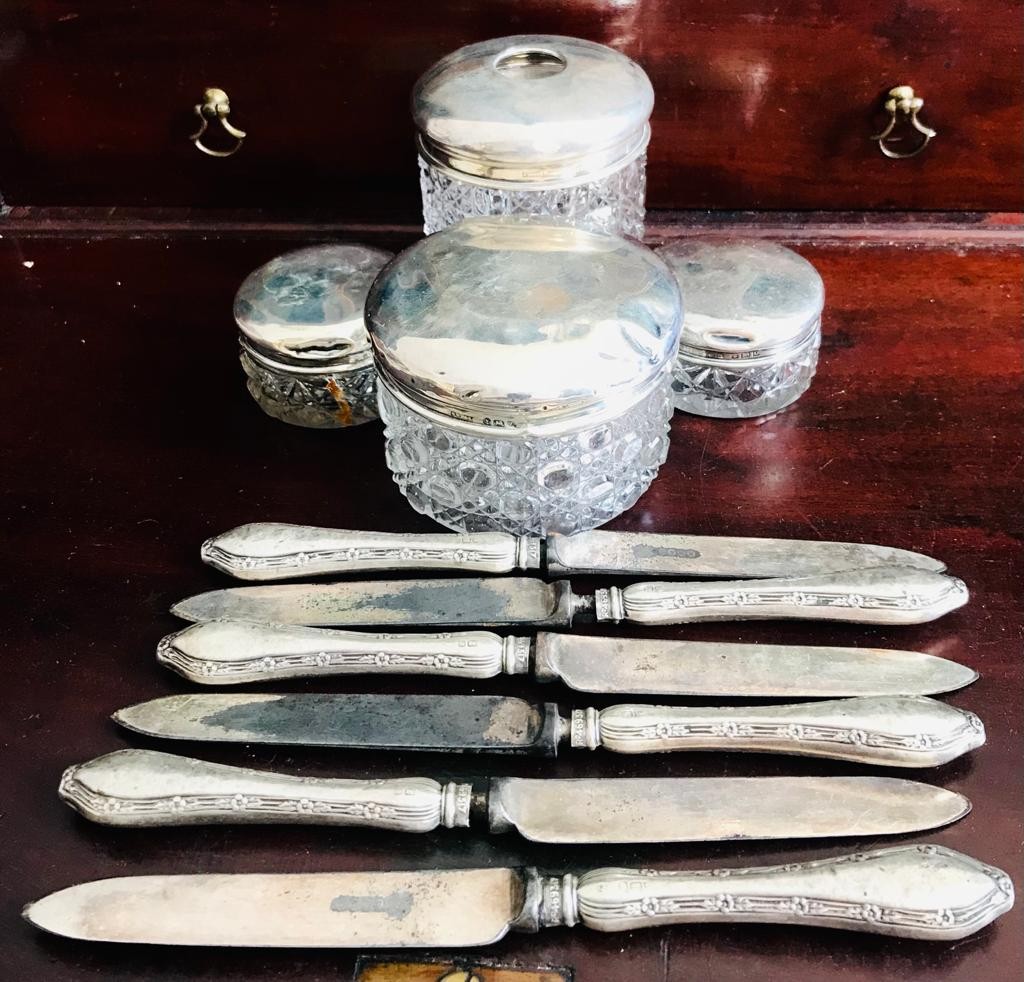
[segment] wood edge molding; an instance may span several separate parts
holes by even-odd
[[[740,237],[767,238],[788,243],[847,244],[855,240],[866,246],[900,244],[946,249],[954,241],[961,248],[1002,248],[1024,244],[1024,213],[954,212],[683,212],[653,211],[648,213],[646,242],[657,245],[680,237]],[[312,235],[413,240],[423,234],[420,225],[408,223],[360,223],[297,215],[285,215],[256,211],[218,211],[183,209],[71,208],[12,206],[0,220],[0,235],[22,238],[83,238],[244,237],[305,239]]]

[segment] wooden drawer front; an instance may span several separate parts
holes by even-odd
[[[1024,19],[1017,0],[981,0],[956,6],[946,0],[783,2],[668,0],[568,0],[508,0],[419,3],[408,0],[317,0],[269,5],[235,0],[132,3],[115,0],[12,0],[0,9],[0,190],[10,204],[309,208],[338,217],[415,220],[419,207],[407,94],[417,75],[442,54],[470,41],[515,32],[548,32],[586,37],[618,47],[645,65],[658,92],[649,162],[649,203],[652,208],[1016,210],[1021,207],[1022,139],[1019,62]],[[888,161],[868,137],[885,122],[880,105],[888,87],[906,83],[926,99],[921,118],[940,132],[929,148],[914,160]],[[233,121],[250,132],[242,151],[227,160],[204,157],[186,139],[195,122],[190,110],[209,84],[224,88],[231,98]]]

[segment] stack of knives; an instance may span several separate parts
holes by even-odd
[[[402,571],[451,571],[460,577],[256,585],[213,591],[186,599],[172,609],[192,625],[160,642],[157,658],[190,681],[208,686],[366,673],[475,678],[521,673],[582,692],[635,696],[750,697],[814,701],[714,708],[634,703],[560,713],[557,703],[478,695],[195,693],[162,698],[120,710],[114,718],[131,731],[171,739],[333,747],[554,755],[561,745],[626,754],[692,750],[773,752],[908,768],[938,766],[984,744],[984,728],[977,716],[929,697],[972,683],[977,673],[946,659],[909,651],[657,640],[553,633],[580,620],[660,626],[714,620],[795,618],[884,625],[928,622],[965,604],[968,590],[935,559],[896,548],[831,542],[595,532],[545,540],[494,533],[403,535],[260,523],[241,527],[203,543],[204,561],[248,581]],[[977,931],[1013,906],[1013,888],[1006,873],[943,846],[908,845],[778,867],[684,871],[601,869],[549,877],[529,868],[356,873],[141,876],[82,883],[28,906],[27,918],[44,930],[83,939],[149,943],[316,947],[461,946],[489,944],[510,931],[580,923],[603,932],[694,921],[770,922],[815,925],[926,939],[957,939]],[[883,835],[914,832],[955,822],[971,808],[962,796],[932,785],[888,777],[622,778],[551,780],[496,777],[483,784],[436,781],[428,777],[366,780],[320,779],[227,766],[148,750],[128,749],[68,768],[60,784],[62,798],[89,819],[108,825],[143,827],[213,823],[309,823],[417,832],[476,825],[546,843],[636,843]],[[539,580],[537,574],[667,577],[575,595],[566,580]],[[544,628],[533,636],[498,636],[493,628]],[[444,629],[441,633],[390,633],[398,627]],[[353,628],[386,628],[389,633],[356,633]]]

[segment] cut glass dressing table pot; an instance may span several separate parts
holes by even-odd
[[[676,275],[687,304],[673,386],[676,408],[685,412],[717,418],[750,418],[775,412],[795,402],[809,387],[818,363],[824,290],[820,275],[810,263],[791,250],[773,243],[734,240],[723,242],[674,242],[657,250]]]
[[[345,427],[377,418],[375,376],[363,316],[365,296],[378,271],[390,259],[392,254],[357,244],[322,244],[278,256],[249,275],[237,291],[233,312],[239,328],[240,356],[250,393],[267,414],[290,424],[316,428]]]
[[[491,40],[458,49],[431,67],[417,82],[412,97],[412,112],[417,129],[425,232],[431,233],[472,215],[532,214],[559,218],[584,227],[642,238],[644,226],[645,158],[654,93],[646,73],[626,56],[606,46],[573,38],[543,35],[524,35]]]
[[[470,219],[423,239],[384,268],[369,293],[366,314],[378,375],[380,412],[386,426],[386,455],[393,477],[414,508],[453,530],[527,534],[572,533],[601,525],[634,504],[650,483],[667,455],[672,373],[683,306],[674,276],[654,253],[634,241],[536,218],[491,217]]]

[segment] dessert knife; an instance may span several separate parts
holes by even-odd
[[[154,827],[217,824],[304,824],[422,832],[480,824],[494,834],[515,828],[530,841],[565,844],[668,842],[881,835],[913,832],[948,824],[966,815],[971,806],[964,796],[926,784],[886,777],[809,777],[529,779],[493,777],[480,786],[415,777],[381,780],[320,779],[228,766],[147,750],[129,748],[66,769],[60,785],[60,796],[83,816],[101,824],[122,827]]]
[[[984,727],[977,715],[925,697],[867,697],[788,705],[707,708],[628,705],[573,710],[570,719],[561,719],[557,705],[496,696],[201,693],[163,697],[119,710],[112,718],[128,729],[154,737],[225,742],[459,752],[491,752],[555,756],[559,744],[631,754],[685,750],[724,750],[786,753],[905,767],[937,766],[985,743]]]
[[[292,577],[402,570],[444,570],[460,572],[499,573],[539,569],[552,576],[592,574],[651,575],[677,577],[757,578],[810,576],[880,566],[904,566],[942,573],[946,565],[921,553],[876,545],[825,541],[592,531],[543,539],[498,532],[415,534],[340,530],[279,523],[247,524],[205,541],[200,551],[204,562],[240,579],[266,581]]]
[[[179,945],[266,947],[459,947],[491,944],[511,930],[533,932],[543,927],[582,924],[599,932],[698,922],[776,923],[837,928],[915,939],[954,940],[976,932],[1013,907],[1013,884],[1003,871],[948,848],[929,844],[907,845],[781,866],[684,871],[600,868],[579,875],[545,876],[532,869],[504,868],[370,872],[127,876],[83,883],[53,893],[24,908],[26,920],[44,931],[82,940]]]
[[[527,637],[503,637],[482,631],[423,634],[369,634],[299,626],[267,625],[238,621],[216,621],[194,624],[162,639],[157,648],[157,660],[195,683],[218,685],[352,674],[417,674],[481,679],[503,674],[531,674],[540,682],[558,680],[578,691],[623,694],[666,694],[700,696],[803,697],[886,695],[924,695],[951,691],[977,680],[978,673],[953,661],[917,652],[869,648],[769,645],[593,637],[540,632],[534,641]]]
[[[659,625],[721,620],[793,618],[875,624],[915,624],[930,621],[968,602],[967,588],[961,580],[936,572],[909,568],[883,567],[802,578],[690,583],[647,582],[596,590],[593,596],[574,596],[568,581],[545,582],[531,578],[477,578],[264,585],[216,590],[192,596],[174,605],[172,612],[189,621],[207,621],[224,619],[313,626],[492,626],[528,624],[540,627],[568,627],[578,613],[598,621]]]

